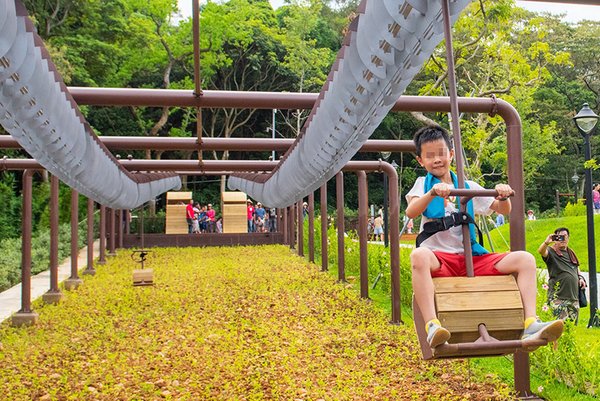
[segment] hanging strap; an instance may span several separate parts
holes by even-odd
[[[420,247],[421,244],[430,237],[441,231],[445,231],[453,227],[469,224],[473,224],[478,231],[479,243],[483,247],[483,236],[481,231],[470,214],[463,212],[455,212],[445,217],[432,219],[423,225],[423,229],[416,238],[416,247]]]

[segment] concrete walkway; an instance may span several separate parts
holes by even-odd
[[[5,291],[0,294],[0,323],[9,318],[14,314],[21,309],[21,285],[20,283]],[[40,297],[50,289],[50,271],[48,270],[31,277],[31,297],[32,301]],[[71,261],[69,256],[59,267],[58,274],[59,283],[70,277],[71,273]],[[78,270],[81,272],[87,265],[87,246],[80,250],[78,257]],[[94,258],[97,258],[99,254],[99,241],[95,241],[93,245],[94,247]]]

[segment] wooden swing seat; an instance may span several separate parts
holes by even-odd
[[[133,286],[149,286],[154,285],[153,278],[153,269],[134,269],[133,272]]]
[[[420,310],[413,297],[414,322],[424,359],[459,358],[507,355],[519,350],[528,352],[546,344],[546,340],[521,340],[524,324],[524,313],[520,293],[513,275],[500,276],[459,277],[433,278],[435,290],[434,296],[436,313],[443,327],[450,331],[451,337],[447,343],[432,349],[428,344],[424,321]]]

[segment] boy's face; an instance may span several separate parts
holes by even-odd
[[[421,156],[417,156],[417,160],[428,172],[437,177],[445,176],[449,171],[452,160],[454,155],[454,151],[449,149],[446,143],[442,138],[438,140],[424,143],[421,146]]]

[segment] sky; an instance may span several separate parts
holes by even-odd
[[[592,6],[558,3],[553,3],[533,1],[516,1],[517,5],[532,11],[541,12],[549,12],[553,14],[558,14],[567,13],[563,21],[574,23],[586,19],[600,20],[600,6]],[[192,0],[178,0],[180,8],[184,17],[191,15],[192,4]],[[275,9],[276,8],[284,4],[284,0],[269,0]]]

